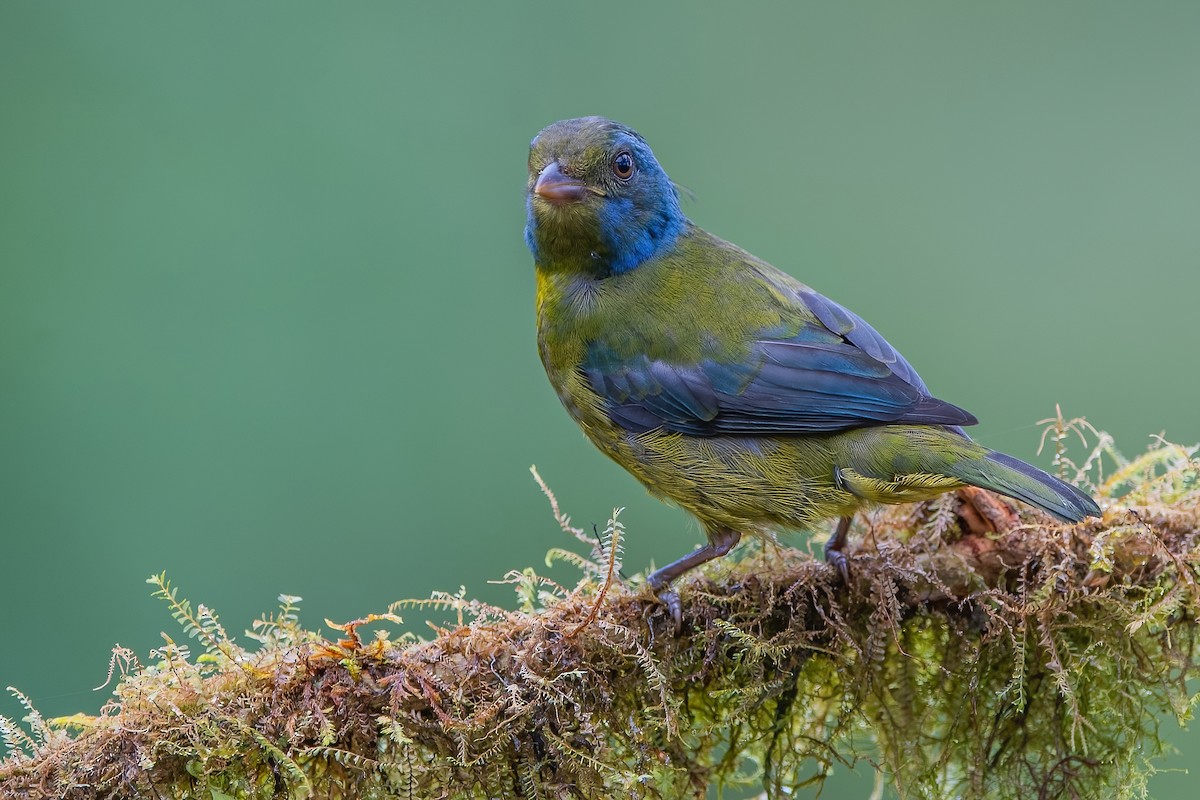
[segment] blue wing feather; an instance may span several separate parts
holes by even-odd
[[[847,309],[812,290],[805,289],[798,292],[800,298],[822,324],[832,332],[842,336],[872,358],[887,366],[891,372],[928,395],[926,386],[915,370],[887,340],[860,317]]]
[[[748,360],[733,364],[710,359],[694,365],[677,365],[643,356],[621,361],[602,348],[592,348],[582,370],[594,390],[606,399],[609,417],[624,428],[638,432],[661,429],[701,436],[828,433],[871,425],[905,423],[955,426],[975,424],[975,418],[963,409],[932,397],[914,369],[880,334],[855,314],[811,290],[803,289],[796,294],[817,319],[789,338],[765,337],[754,342]]]

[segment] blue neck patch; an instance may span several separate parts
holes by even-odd
[[[602,206],[600,214],[600,230],[607,254],[607,266],[611,274],[619,274],[635,268],[649,259],[673,247],[684,225],[685,219],[676,203],[665,203],[651,215],[639,214],[631,198],[609,198]]]

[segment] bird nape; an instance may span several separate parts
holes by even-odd
[[[593,443],[657,495],[686,509],[703,524],[709,544],[654,572],[648,582],[660,592],[685,571],[728,552],[744,534],[763,534],[775,528],[803,529],[823,520],[840,519],[826,553],[845,572],[841,549],[851,516],[866,503],[912,503],[968,484],[1008,495],[1069,523],[1101,514],[1096,502],[1080,490],[1030,465],[972,441],[961,428],[976,422],[971,413],[932,396],[911,365],[862,318],[742,249],[699,228],[682,214],[677,190],[640,134],[621,124],[598,116],[560,121],[542,130],[530,144],[525,238],[536,264],[538,347],[546,372],[563,405]]]

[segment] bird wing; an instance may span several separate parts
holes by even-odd
[[[764,336],[753,341],[748,357],[732,364],[711,357],[686,366],[644,356],[618,358],[604,348],[592,347],[581,369],[593,390],[606,399],[607,416],[620,426],[638,433],[659,428],[698,436],[800,434],[826,433],[873,425],[903,423],[958,426],[974,424],[977,420],[963,409],[932,397],[911,365],[873,328],[853,313],[813,291],[796,286],[791,292],[814,316],[794,335],[783,337]]]

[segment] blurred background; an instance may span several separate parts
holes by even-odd
[[[440,588],[511,603],[510,590],[487,583],[565,543],[527,469],[535,462],[577,524],[604,523],[614,506],[626,506],[628,570],[676,558],[700,540],[699,530],[681,512],[658,503],[585,441],[548,386],[535,352],[532,263],[522,241],[527,144],[538,129],[559,118],[602,113],[645,134],[670,175],[696,195],[684,208],[697,223],[776,264],[867,318],[910,359],[938,395],[975,412],[982,442],[1035,462],[1040,418],[1084,414],[1133,455],[1157,432],[1187,444],[1200,439],[1195,344],[1200,271],[1200,5],[1194,3],[812,4],[580,4],[72,3],[9,2],[0,4],[0,686],[19,686],[47,716],[97,710],[113,644],[144,654],[176,626],[143,579],[164,569],[186,597],[215,606],[230,630],[241,631],[284,592],[303,596],[302,621],[346,620]],[[1200,759],[1200,735],[1164,728],[1183,752],[1161,763],[1180,770]],[[865,797],[870,775],[837,775],[824,797]],[[1191,796],[1185,775],[1165,773],[1151,783],[1154,797]],[[22,715],[6,695],[0,713]]]

